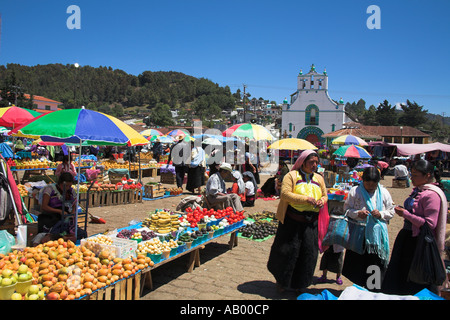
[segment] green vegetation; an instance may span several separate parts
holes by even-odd
[[[235,108],[236,99],[228,86],[222,87],[205,78],[197,78],[177,72],[156,72],[146,71],[137,76],[131,75],[123,71],[109,67],[98,67],[84,66],[77,68],[73,65],[54,64],[31,66],[25,66],[17,64],[0,65],[0,88],[4,105],[17,101],[18,106],[33,108],[19,93],[24,93],[43,96],[63,103],[63,108],[78,108],[82,106],[118,117],[128,114],[145,117],[153,124],[166,125],[170,122],[171,115],[169,110],[176,110],[190,122],[193,116],[205,121],[222,118],[222,110],[231,110]],[[15,100],[17,91],[20,99]]]
[[[429,114],[427,110],[423,110],[424,106],[419,105],[417,102],[406,101],[406,104],[401,104],[399,109],[392,105],[386,100],[382,101],[376,108],[373,104],[366,110],[365,100],[361,99],[357,102],[347,103],[345,109],[350,118],[364,125],[377,126],[377,125],[390,126],[410,126],[429,133],[434,141],[447,142],[450,132],[450,126],[449,119],[439,115]]]

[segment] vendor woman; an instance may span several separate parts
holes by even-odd
[[[67,213],[75,214],[76,207],[75,203],[76,199],[73,192],[72,185],[74,181],[72,174],[68,172],[63,172],[59,177],[58,184],[51,184],[45,187],[42,191],[43,192],[42,199],[41,212],[38,216],[38,233],[49,232],[52,227],[62,218],[62,207],[64,206]]]
[[[277,232],[271,249],[267,266],[276,280],[279,292],[288,289],[303,290],[312,283],[319,252],[318,237],[318,223],[319,211],[325,204],[327,200],[327,192],[323,177],[315,172],[319,161],[317,153],[311,150],[304,150],[290,172],[284,176],[281,189],[280,200],[277,210],[276,217],[279,221]]]

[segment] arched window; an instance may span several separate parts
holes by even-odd
[[[310,105],[306,108],[305,113],[305,125],[319,125],[319,110],[317,106],[315,105]]]

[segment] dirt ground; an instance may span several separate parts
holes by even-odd
[[[276,292],[273,276],[267,270],[266,264],[273,238],[263,242],[257,242],[239,238],[239,245],[228,251],[227,242],[229,238],[225,236],[217,239],[217,243],[209,243],[201,253],[201,266],[194,269],[192,273],[185,273],[183,262],[178,263],[174,262],[164,265],[152,271],[154,284],[153,291],[146,290],[141,299],[217,299],[236,299],[240,300],[251,299],[296,299],[296,294],[291,292],[280,294]],[[90,235],[128,226],[130,221],[140,221],[147,217],[149,213],[156,209],[174,209],[183,198],[191,195],[188,191],[180,196],[127,205],[90,208],[89,212],[106,220],[106,224],[88,224],[88,234]],[[314,284],[307,289],[309,293],[318,293],[325,288],[338,296],[344,288],[353,284],[343,276],[344,285],[338,285],[334,282],[335,274],[329,273],[328,278],[330,282],[323,284]],[[392,188],[392,177],[387,176],[381,182],[391,193],[394,203],[401,204],[410,193],[410,189],[404,189]],[[260,212],[264,210],[275,212],[278,204],[279,200],[266,201],[262,199],[257,199],[254,207],[244,209],[249,213]],[[396,215],[389,223],[388,228],[391,250],[396,236],[403,224],[403,219]],[[185,289],[186,285],[196,281],[201,283],[202,290],[196,290],[194,286],[190,291]],[[321,275],[319,267],[321,255],[319,255],[315,275],[318,279]],[[150,181],[159,181],[160,176],[153,178],[144,178],[143,183]],[[271,176],[262,174],[260,186]],[[238,268],[243,268],[251,272],[233,272]],[[218,272],[223,276],[217,277]],[[205,289],[210,286],[212,290]],[[217,295],[218,290],[222,293]]]

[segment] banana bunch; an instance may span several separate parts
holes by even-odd
[[[154,231],[158,233],[163,234],[179,230],[178,229],[180,224],[179,218],[178,220],[178,215],[172,215],[169,213],[164,211],[160,211],[160,212],[152,214],[149,218],[147,218],[143,221],[143,225]]]

